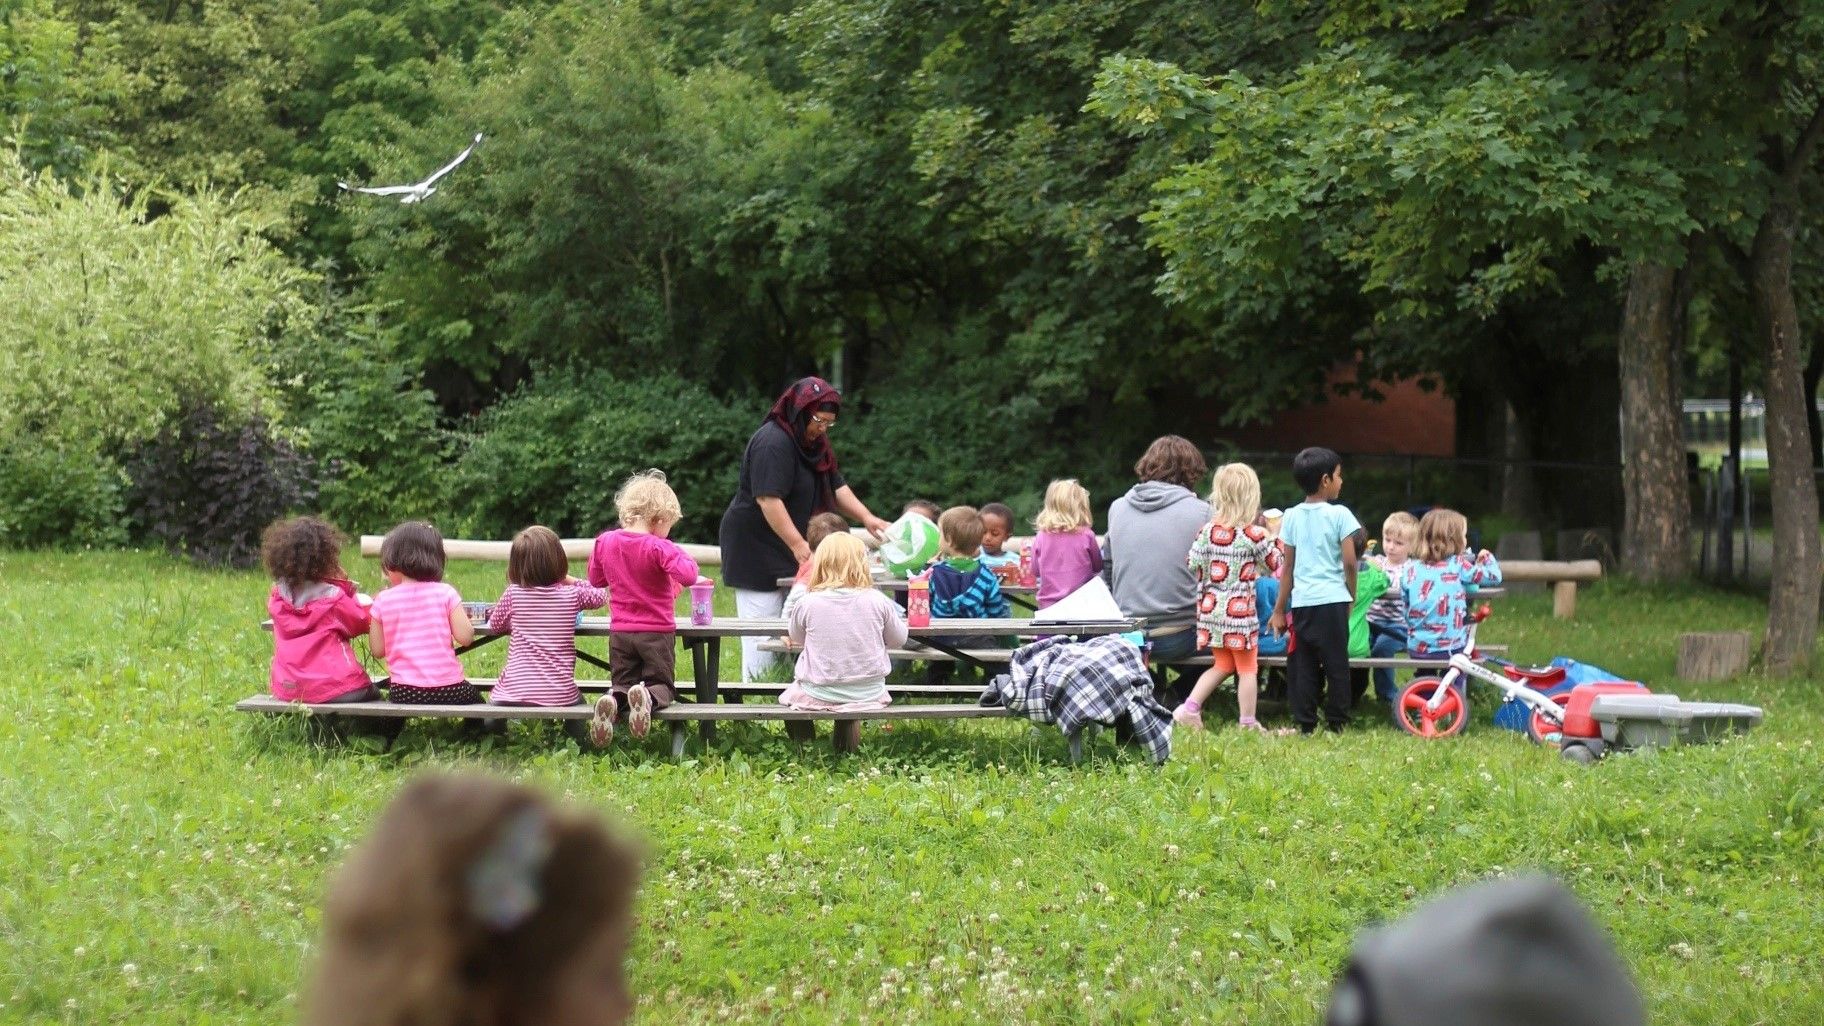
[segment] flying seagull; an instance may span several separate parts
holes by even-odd
[[[468,158],[483,139],[483,134],[477,132],[469,146],[448,163],[424,180],[415,184],[378,187],[357,187],[342,181],[337,182],[341,190],[380,196],[398,196],[402,205],[420,202],[436,192],[435,183],[454,170]]]

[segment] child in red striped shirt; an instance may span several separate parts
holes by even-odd
[[[575,628],[581,610],[599,609],[607,603],[607,592],[568,575],[568,560],[561,541],[551,529],[534,525],[523,530],[512,540],[507,569],[509,585],[488,616],[491,632],[511,634],[506,667],[489,697],[492,704],[515,706],[571,706],[582,701],[575,679]],[[589,735],[582,720],[565,720],[565,730],[580,742]]]

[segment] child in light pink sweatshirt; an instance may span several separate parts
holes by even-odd
[[[598,536],[588,566],[589,584],[609,589],[611,691],[598,699],[591,723],[592,739],[599,747],[612,740],[615,722],[624,714],[631,735],[640,739],[649,732],[653,712],[675,701],[676,601],[680,588],[698,582],[699,565],[667,536],[682,515],[678,499],[660,470],[650,470],[630,477],[614,498],[621,528]]]
[[[809,589],[787,616],[791,643],[802,647],[792,684],[781,696],[781,704],[807,709],[855,711],[884,708],[892,701],[884,683],[891,666],[889,649],[904,645],[908,631],[896,605],[873,586],[862,542],[847,533],[828,535],[814,552]]]

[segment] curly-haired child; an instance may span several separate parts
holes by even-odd
[[[367,673],[352,646],[351,639],[369,631],[370,619],[364,600],[341,567],[338,554],[346,539],[332,526],[317,517],[301,516],[271,524],[262,535],[262,560],[273,584],[267,603],[273,626],[274,650],[270,681],[271,694],[281,699],[310,704],[365,702],[377,696]]]
[[[655,469],[631,476],[613,499],[621,527],[597,537],[588,565],[589,584],[609,589],[611,691],[598,699],[591,734],[598,747],[612,741],[615,721],[624,714],[631,734],[638,739],[648,734],[653,712],[675,701],[676,599],[681,587],[697,583],[700,571],[697,563],[667,536],[681,516],[681,507],[663,472]]]
[[[518,1026],[524,1024],[615,1026],[628,1020],[634,1004],[624,972],[639,868],[634,849],[605,829],[593,816],[556,807],[534,790],[486,777],[438,776],[416,779],[402,790],[335,876],[326,899],[320,960],[305,999],[304,1026]]]

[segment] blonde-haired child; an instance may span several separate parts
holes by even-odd
[[[1089,494],[1076,479],[1058,479],[1047,485],[1043,509],[1034,521],[1036,535],[1030,544],[1033,568],[1038,579],[1037,606],[1043,609],[1066,597],[1101,572],[1103,565],[1102,552],[1093,530]]]
[[[1202,730],[1201,707],[1218,684],[1232,673],[1237,679],[1240,727],[1263,732],[1257,718],[1259,621],[1256,584],[1261,577],[1277,574],[1281,566],[1277,546],[1267,528],[1259,524],[1260,483],[1256,472],[1247,464],[1233,463],[1218,468],[1212,477],[1211,520],[1195,537],[1186,560],[1198,586],[1196,648],[1210,651],[1213,665],[1200,676],[1188,699],[1174,713],[1174,723],[1192,730]]]
[[[567,555],[558,536],[550,529],[536,524],[519,532],[512,541],[507,568],[508,586],[493,608],[488,621],[490,632],[510,635],[506,666],[489,697],[490,704],[514,706],[561,706],[578,704],[582,699],[575,678],[575,637],[577,618],[582,610],[601,609],[607,602],[607,592],[570,576]],[[565,720],[564,728],[580,741],[588,737],[581,720]]]
[[[360,595],[339,564],[339,551],[345,540],[333,526],[316,517],[304,516],[273,523],[262,535],[262,559],[273,582],[267,606],[273,625],[274,654],[270,677],[270,692],[279,699],[310,704],[366,701],[377,695],[350,639],[368,632],[371,619]]]
[[[653,711],[667,707],[675,701],[676,601],[680,588],[699,581],[699,565],[667,536],[682,514],[679,503],[663,472],[655,469],[630,476],[614,497],[621,528],[598,535],[588,565],[589,584],[608,589],[611,622],[609,652],[611,691],[597,700],[590,736],[599,747],[612,741],[615,721],[624,713],[631,735],[640,739],[649,732]]]
[[[1466,648],[1468,631],[1468,587],[1492,587],[1502,583],[1502,574],[1493,554],[1485,550],[1472,556],[1467,550],[1467,522],[1463,515],[1451,509],[1434,508],[1418,522],[1418,542],[1409,572],[1403,585],[1409,653],[1415,658],[1445,660]]]
[[[1366,616],[1370,639],[1370,655],[1375,658],[1394,657],[1405,651],[1407,644],[1406,610],[1404,600],[1404,584],[1414,565],[1410,557],[1416,545],[1419,521],[1406,511],[1397,511],[1384,518],[1381,534],[1382,555],[1372,558],[1385,572],[1389,580],[1388,590],[1369,605]],[[1391,702],[1395,696],[1394,670],[1390,668],[1377,668],[1372,672],[1376,694],[1382,701]]]
[[[407,784],[333,878],[324,907],[321,955],[304,1002],[304,1026],[507,1026],[518,1023],[587,1023],[612,1026],[627,1021],[634,1005],[624,973],[639,869],[637,852],[588,813],[559,808],[531,789],[482,776],[431,776]]]
[[[794,683],[781,694],[782,704],[811,709],[859,710],[885,707],[892,700],[884,683],[891,666],[889,651],[906,643],[907,628],[895,604],[874,587],[862,542],[846,532],[828,535],[814,552],[808,591],[787,616],[790,641],[801,649],[796,665]]]

